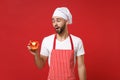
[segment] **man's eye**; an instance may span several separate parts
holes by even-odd
[[[57,18],[57,22],[60,22],[62,20],[58,19]]]
[[[52,20],[52,23],[56,22],[54,21],[56,20]]]

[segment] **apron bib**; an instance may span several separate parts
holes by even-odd
[[[56,43],[56,34],[54,40],[53,49],[51,55],[50,62],[50,66],[49,71],[48,80],[76,80],[74,70],[74,51],[73,44],[71,36],[70,35],[71,49],[73,50],[63,50],[55,49]]]

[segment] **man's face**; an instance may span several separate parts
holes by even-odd
[[[53,26],[58,34],[60,34],[64,32],[66,27],[66,22],[68,22],[64,19],[60,17],[55,17],[57,16],[53,17],[52,18],[52,22]]]

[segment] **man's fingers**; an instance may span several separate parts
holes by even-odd
[[[29,47],[31,46],[27,46],[27,47],[31,54],[35,55],[36,54],[35,51],[34,51]]]
[[[31,50],[30,46],[28,44],[27,48],[30,50]]]
[[[28,46],[30,46],[30,42],[29,41]]]

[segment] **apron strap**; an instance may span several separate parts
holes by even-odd
[[[53,49],[55,49],[56,45],[56,41],[57,35],[55,34],[53,45]],[[72,39],[70,34],[69,34],[71,46],[71,49],[74,50],[73,43]]]
[[[71,44],[71,49],[74,50],[73,43],[71,36],[72,35],[69,35]]]
[[[55,49],[56,45],[55,46],[56,42],[56,39],[57,35],[55,34],[53,45],[53,49]]]

